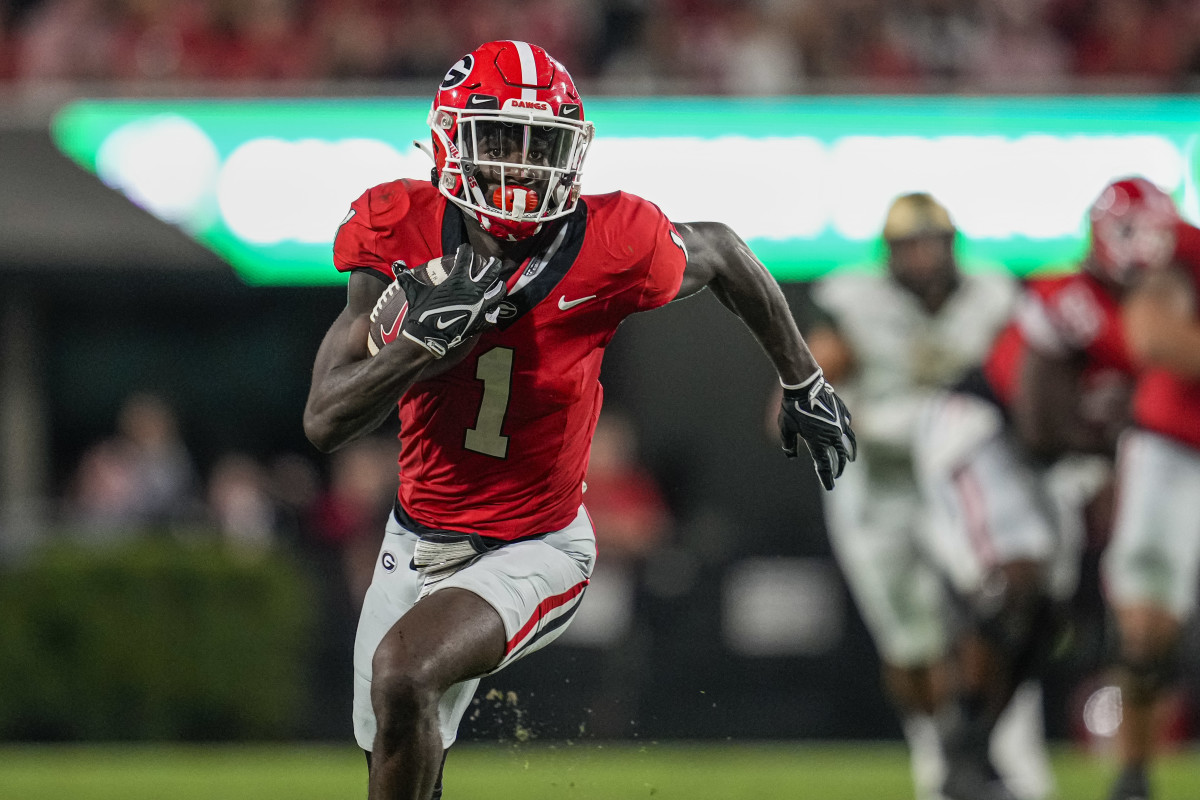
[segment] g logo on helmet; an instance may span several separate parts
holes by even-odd
[[[381,557],[381,563],[385,571],[389,573],[394,572],[397,566],[396,557],[390,551],[384,551]]]
[[[450,89],[458,86],[465,82],[473,68],[474,62],[474,58],[472,54],[467,54],[450,68],[444,77],[440,87],[442,89]]]

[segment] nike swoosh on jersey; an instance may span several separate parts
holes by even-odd
[[[439,330],[443,330],[458,321],[467,317],[467,314],[462,314],[449,319],[439,317],[435,324]]]
[[[388,344],[394,341],[397,337],[400,329],[401,323],[406,315],[407,309],[407,303],[394,320],[390,329],[386,329],[380,324],[380,334],[384,344]]]
[[[569,301],[566,300],[565,295],[559,297],[558,306],[560,310],[565,311],[591,300],[596,299],[597,295],[593,295]]]

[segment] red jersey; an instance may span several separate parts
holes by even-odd
[[[632,313],[662,306],[678,294],[687,257],[674,227],[655,205],[632,195],[619,193],[585,197],[560,226],[546,250],[530,259],[510,278],[498,328],[484,334],[463,361],[439,376],[418,382],[399,400],[401,438],[399,504],[417,522],[433,529],[469,532],[506,540],[559,530],[574,520],[581,504],[590,444],[603,397],[599,377],[603,352],[621,321]],[[369,268],[391,282],[396,270],[419,266],[467,241],[463,215],[427,181],[400,180],[376,186],[356,199],[334,242],[334,264],[341,271]]]
[[[1200,381],[1186,379],[1158,367],[1144,371],[1139,377],[1133,405],[1134,420],[1139,426],[1162,434],[1190,446],[1200,449]],[[1176,238],[1175,263],[1189,272],[1197,309],[1200,308],[1200,229],[1181,222],[1178,227]]]
[[[1084,380],[1098,389],[1110,384],[1115,374],[1132,377],[1134,369],[1121,326],[1120,307],[1117,298],[1094,277],[1084,271],[1073,274],[1036,279],[1029,282],[1012,319],[998,337],[984,365],[984,373],[990,388],[1005,408],[1011,408],[1018,388],[1024,354],[1031,348],[1058,357],[1080,356],[1085,359]]]

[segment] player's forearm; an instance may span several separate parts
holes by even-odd
[[[1141,283],[1126,300],[1122,312],[1122,319],[1128,347],[1135,361],[1141,366],[1166,369],[1185,379],[1200,379],[1200,321],[1196,318],[1195,293],[1189,274],[1171,268],[1144,275]]]
[[[745,323],[766,353],[785,384],[796,385],[809,378],[817,369],[818,365],[802,337],[779,285],[745,243],[727,227],[721,226],[713,231],[713,245],[719,257],[716,271],[709,286],[720,301]]]
[[[1186,379],[1200,379],[1200,325],[1194,320],[1162,314],[1144,314],[1139,318],[1127,319],[1128,338],[1131,351],[1138,363],[1144,366],[1162,368]]]
[[[304,427],[307,438],[321,451],[330,452],[376,429],[394,409],[399,399],[419,378],[424,369],[435,360],[427,350],[405,339],[399,339],[382,349],[375,357],[332,368],[314,385],[305,408]]]

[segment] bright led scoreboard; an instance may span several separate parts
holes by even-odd
[[[901,192],[930,191],[948,207],[962,235],[966,259],[1023,274],[1068,266],[1085,248],[1085,211],[1106,181],[1140,173],[1172,194],[1188,219],[1200,219],[1200,100],[1189,97],[858,97],[591,99],[585,109],[597,132],[584,166],[583,187],[588,195],[622,189],[653,200],[675,221],[718,220],[732,225],[780,280],[808,280],[839,267],[870,262],[878,253],[878,235],[889,201]],[[331,264],[331,241],[352,200],[370,185],[401,177],[428,178],[431,162],[411,141],[428,141],[428,100],[408,99],[78,101],[63,108],[52,123],[53,139],[67,155],[152,214],[178,226],[229,261],[246,282],[259,285],[341,283]]]

